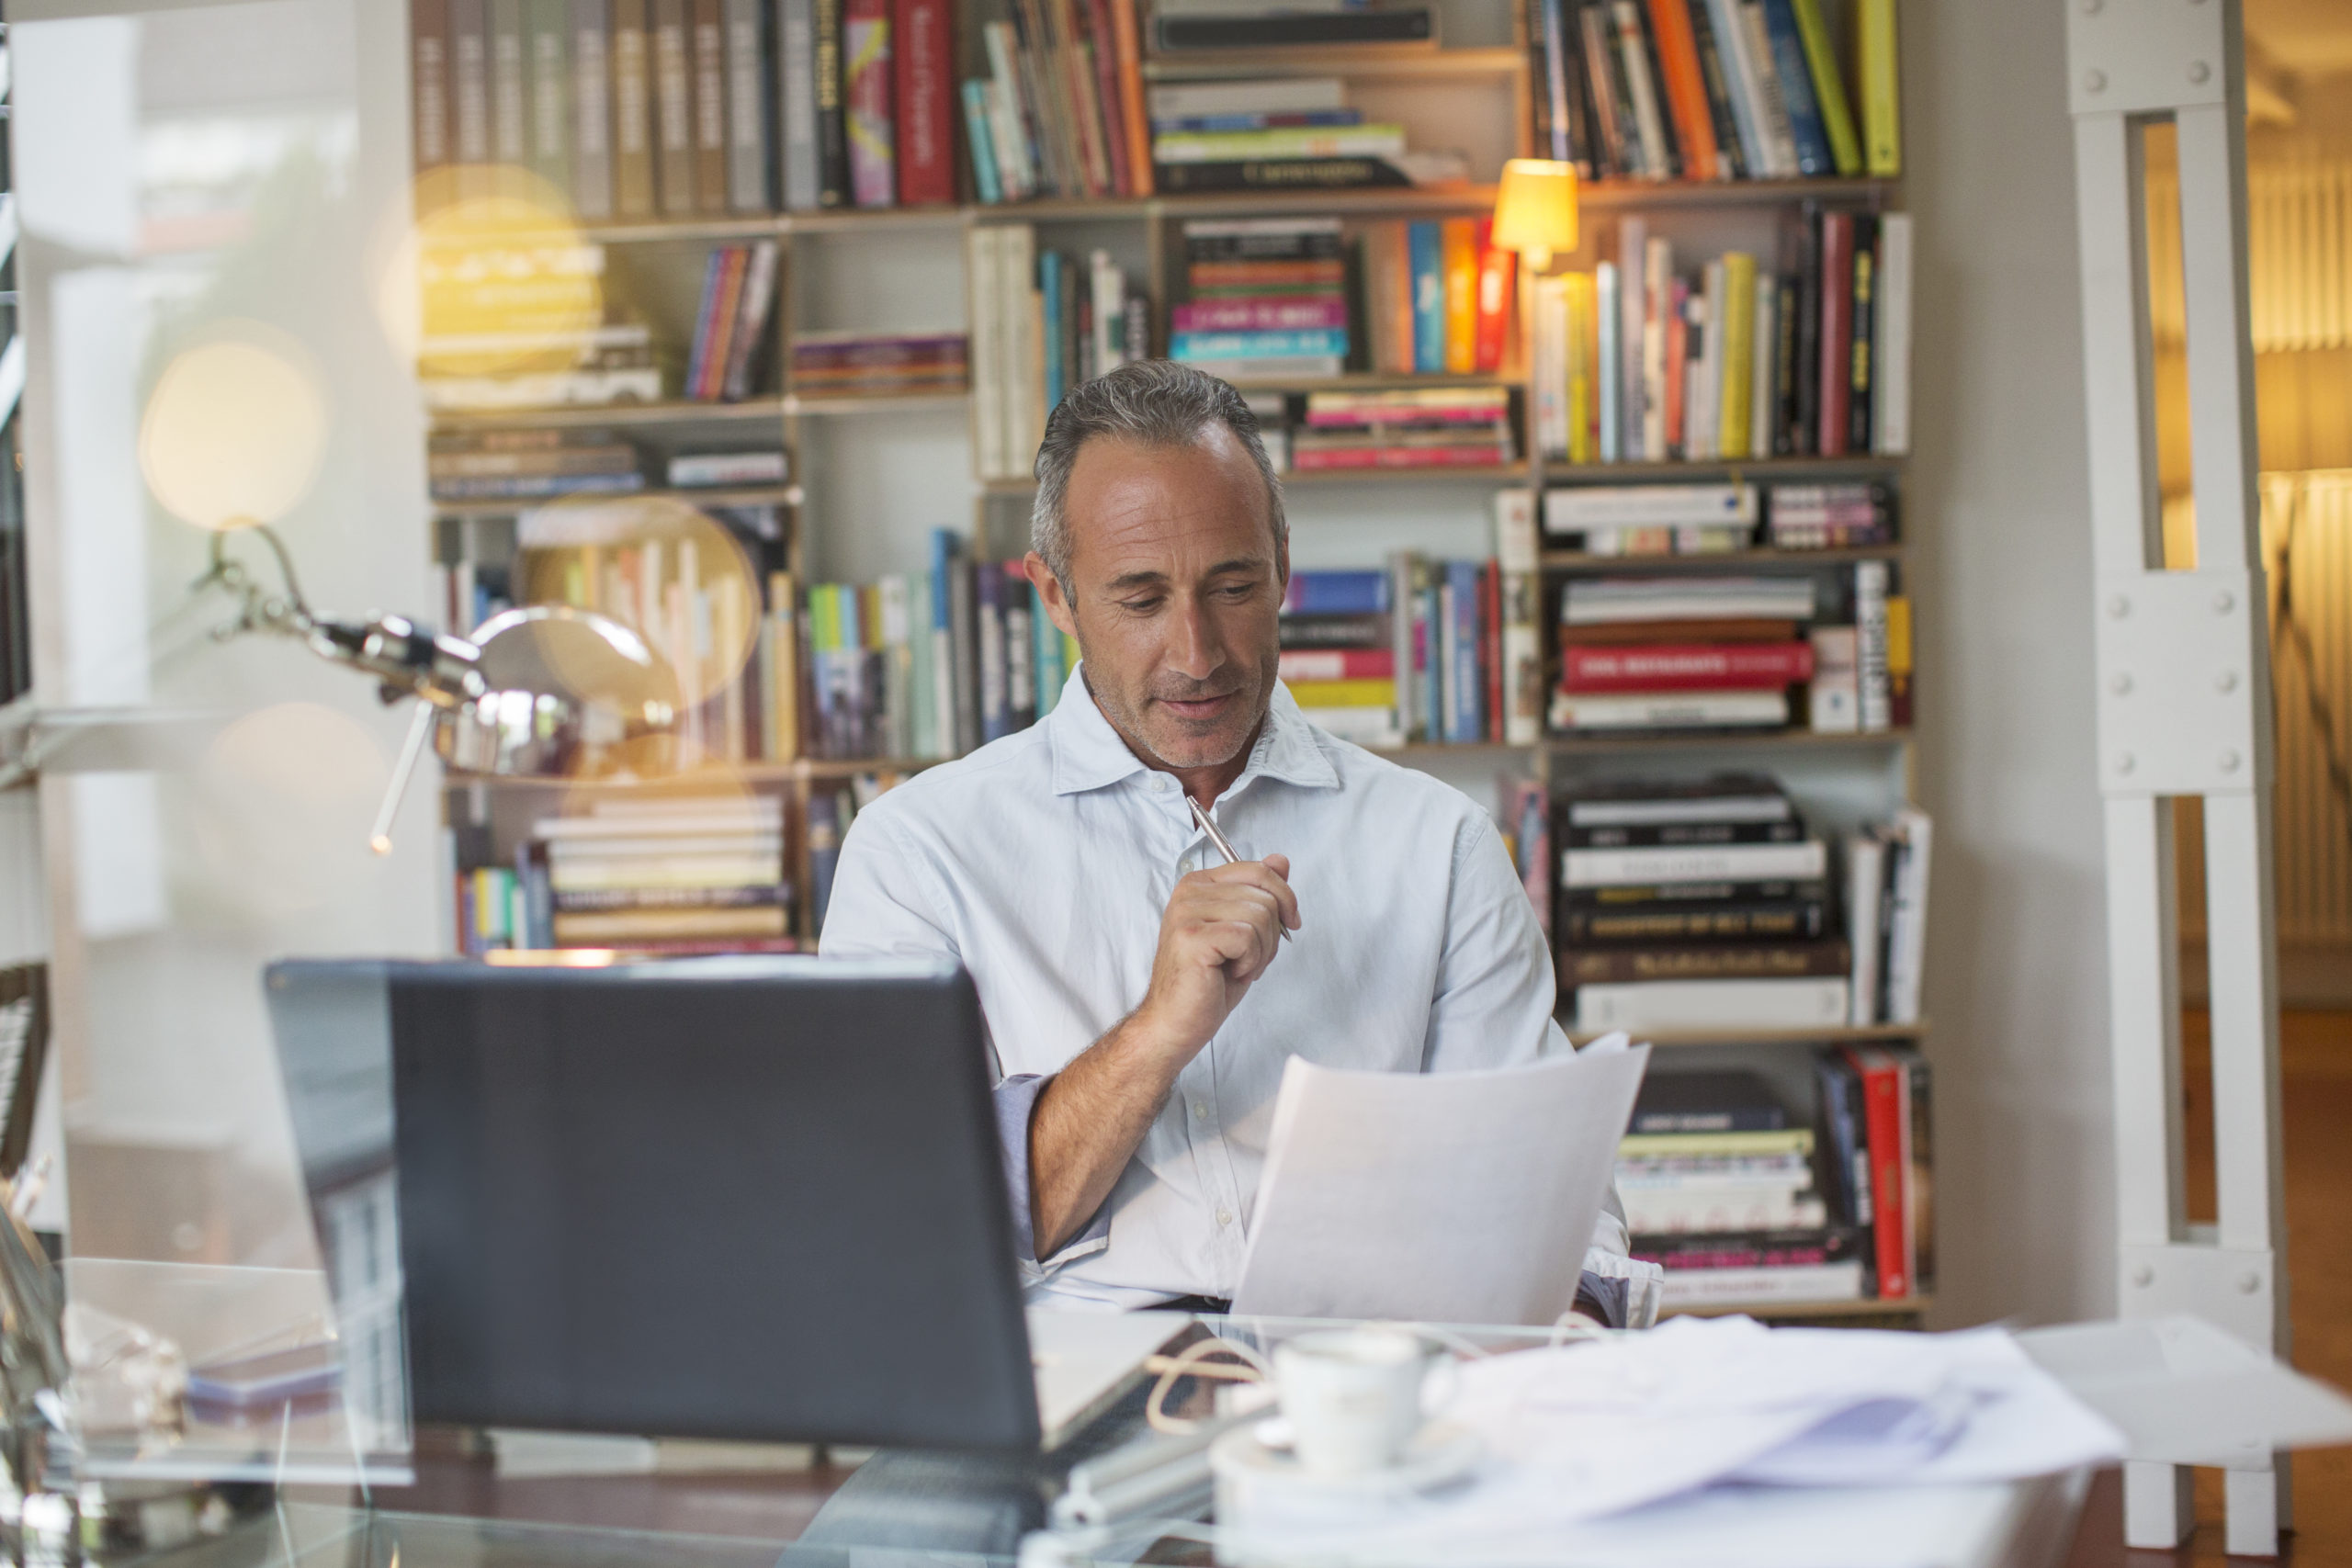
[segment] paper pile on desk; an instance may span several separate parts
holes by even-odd
[[[1649,1334],[1506,1355],[1464,1364],[1459,1393],[1441,1415],[1478,1433],[1487,1456],[1470,1481],[1447,1492],[1399,1499],[1333,1530],[1325,1512],[1309,1532],[1306,1515],[1289,1517],[1271,1500],[1221,1524],[1246,1538],[1243,1555],[1262,1560],[1269,1546],[1356,1562],[1539,1558],[1591,1522],[1712,1488],[1841,1486],[1930,1487],[2014,1480],[2112,1462],[2124,1455],[2123,1435],[2067,1392],[1998,1328],[1939,1336],[1845,1330],[1768,1329],[1749,1320],[1680,1318]]]

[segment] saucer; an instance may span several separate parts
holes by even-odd
[[[1217,1438],[1209,1450],[1210,1466],[1221,1483],[1230,1482],[1251,1487],[1272,1486],[1288,1493],[1306,1492],[1361,1499],[1403,1496],[1436,1488],[1464,1476],[1479,1461],[1484,1449],[1476,1434],[1460,1424],[1440,1421],[1425,1424],[1396,1464],[1375,1470],[1335,1475],[1308,1470],[1291,1450],[1269,1447],[1259,1436],[1260,1424],[1240,1427]]]

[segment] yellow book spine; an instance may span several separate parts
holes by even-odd
[[[1286,682],[1297,705],[1306,708],[1370,707],[1394,706],[1396,700],[1396,682],[1392,679],[1367,678]]]
[[[1442,265],[1443,284],[1445,365],[1448,373],[1468,376],[1476,369],[1477,264],[1476,220],[1469,219],[1444,220],[1442,231]]]
[[[771,710],[770,754],[773,761],[796,761],[799,753],[799,627],[796,581],[791,573],[776,572],[769,579],[772,627],[769,696]]]
[[[1594,444],[1595,348],[1592,339],[1595,324],[1595,278],[1589,273],[1569,273],[1566,278],[1566,349],[1567,455],[1570,463],[1584,464],[1595,460]]]
[[[1724,254],[1724,308],[1719,436],[1720,455],[1726,459],[1749,457],[1754,363],[1756,258],[1751,254],[1736,251]]]
[[[1900,102],[1894,0],[1860,0],[1856,27],[1863,147],[1867,173],[1874,176],[1893,177],[1901,174]]]

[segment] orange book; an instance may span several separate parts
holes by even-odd
[[[1131,195],[1150,196],[1154,190],[1150,146],[1151,138],[1140,73],[1140,44],[1135,8],[1139,0],[1109,0],[1119,85],[1120,109],[1125,129],[1125,146],[1129,160]]]
[[[1442,272],[1444,294],[1444,366],[1448,374],[1469,375],[1476,369],[1479,220],[1464,218],[1444,220],[1442,226]]]
[[[1517,269],[1515,253],[1503,250],[1491,243],[1491,219],[1484,219],[1478,224],[1479,267],[1477,287],[1475,368],[1481,373],[1492,373],[1501,368],[1512,310]]]
[[[1683,161],[1683,176],[1696,180],[1714,180],[1723,176],[1714,139],[1710,104],[1686,0],[1646,0],[1664,87]]]

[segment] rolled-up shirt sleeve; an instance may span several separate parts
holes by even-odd
[[[1046,1075],[1017,1075],[1000,1081],[994,1091],[994,1104],[1012,1215],[1017,1254],[1027,1272],[1046,1273],[1075,1258],[1107,1247],[1111,1215],[1107,1201],[1082,1230],[1051,1258],[1037,1263],[1030,1177],[1029,1134],[1036,1102],[1052,1077]]]

